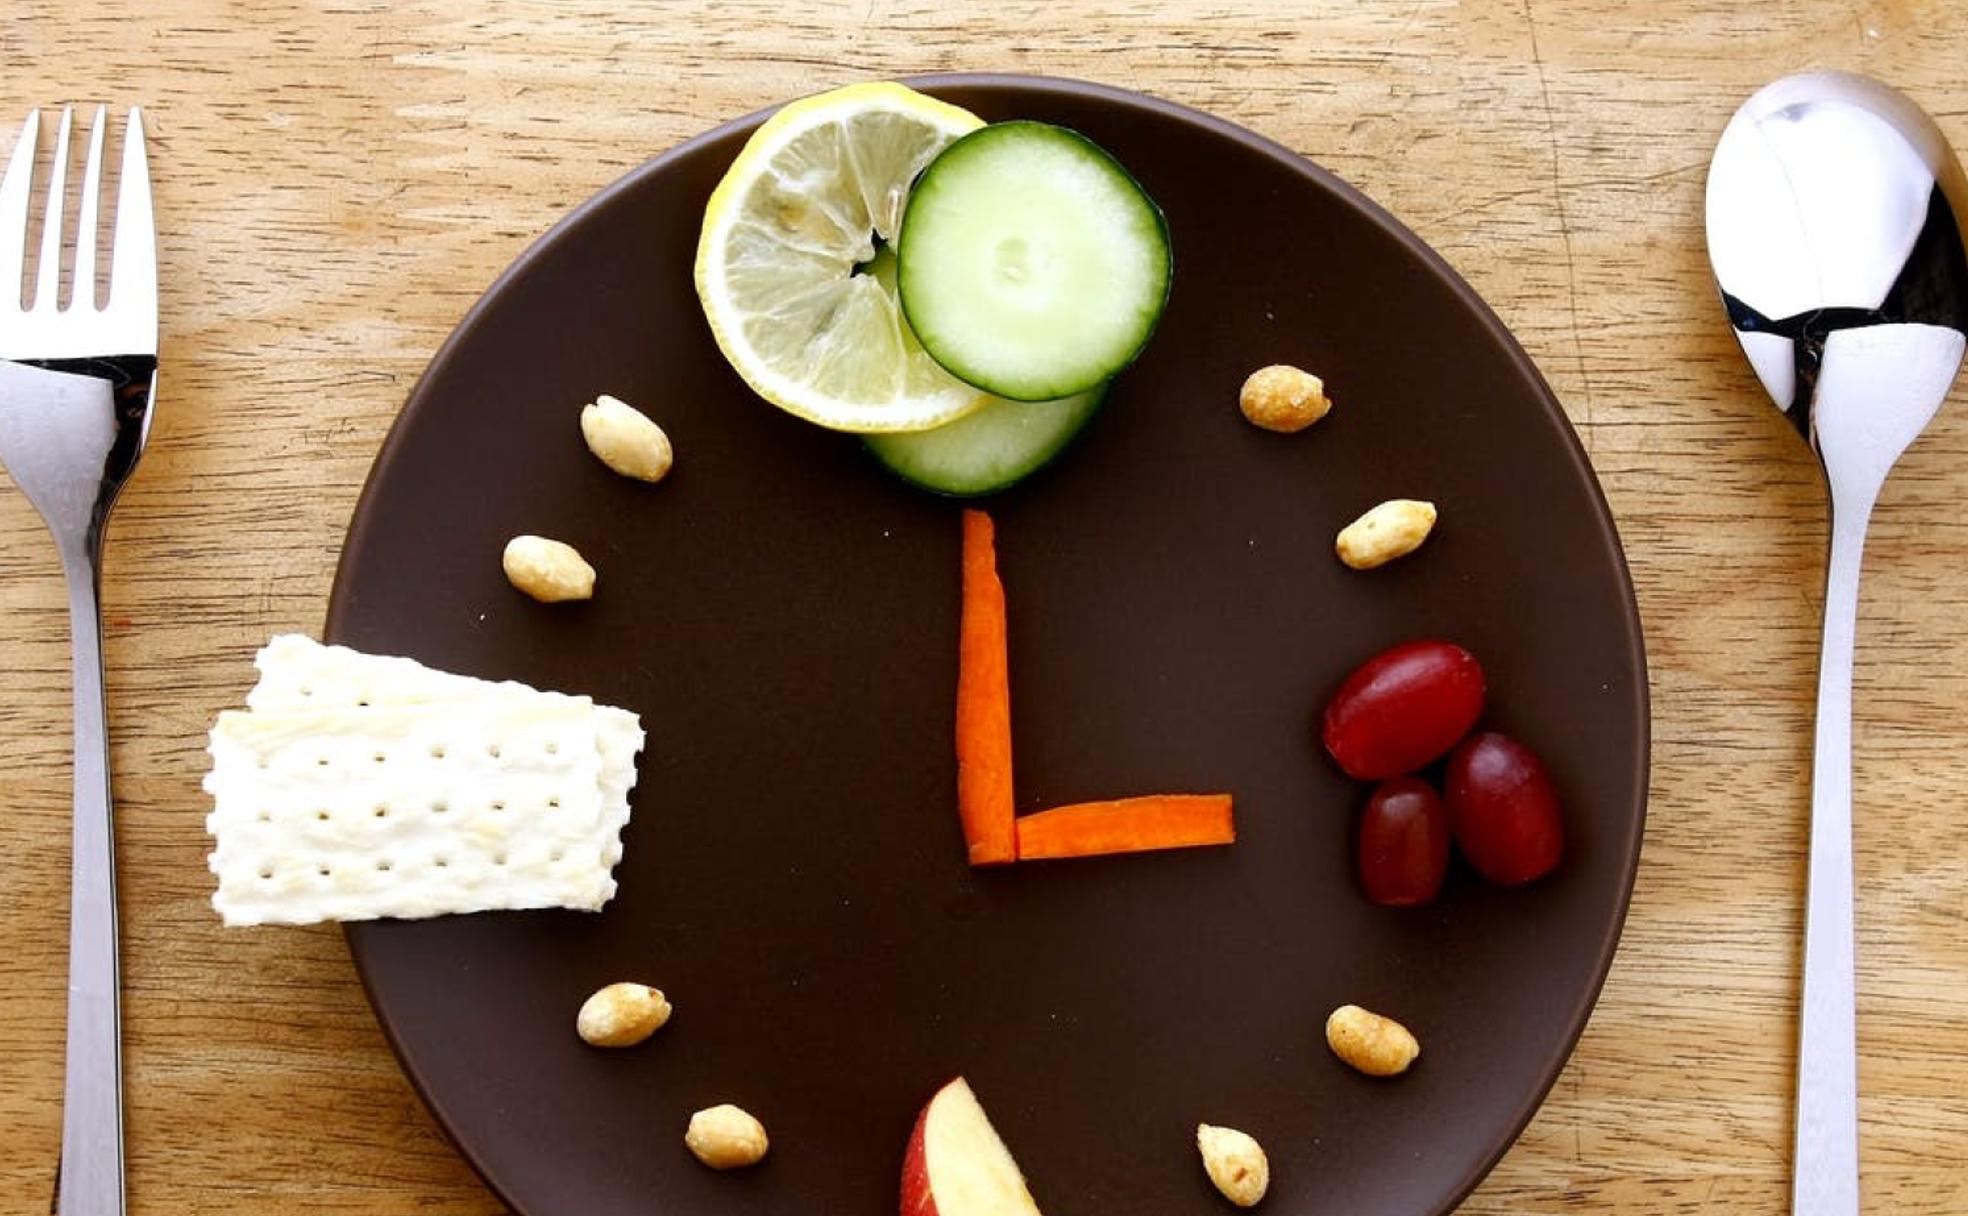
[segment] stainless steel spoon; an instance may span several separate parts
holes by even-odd
[[[1838,72],[1811,72],[1778,80],[1744,102],[1724,131],[1709,169],[1706,206],[1708,251],[1731,324],[1766,390],[1812,445],[1824,467],[1831,503],[1831,533],[1818,696],[1791,1211],[1799,1216],[1855,1216],[1859,1212],[1851,826],[1851,677],[1862,547],[1871,510],[1891,466],[1936,413],[1959,370],[1968,336],[1968,266],[1960,232],[1968,196],[1960,166],[1934,122],[1905,96],[1869,78]]]

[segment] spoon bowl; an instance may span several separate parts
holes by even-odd
[[[1738,109],[1719,140],[1708,176],[1706,214],[1708,251],[1730,324],[1764,388],[1810,443],[1824,466],[1832,513],[1818,694],[1791,1211],[1797,1216],[1857,1216],[1859,1211],[1851,819],[1851,678],[1863,543],[1873,505],[1893,464],[1936,414],[1958,373],[1968,341],[1968,255],[1964,254],[1960,217],[1968,214],[1968,181],[1941,131],[1914,102],[1876,80],[1844,72],[1818,71],[1786,77],[1761,89]]]

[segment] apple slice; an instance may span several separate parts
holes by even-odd
[[[923,1108],[909,1141],[901,1174],[901,1216],[1042,1216],[1015,1162],[965,1080],[960,1077],[943,1086]]]

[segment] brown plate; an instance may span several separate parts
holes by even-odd
[[[884,475],[852,439],[807,426],[751,398],[708,339],[690,277],[702,205],[757,115],[663,154],[581,207],[518,259],[441,350],[388,439],[357,510],[335,585],[328,638],[457,670],[590,694],[640,711],[649,732],[618,897],[603,914],[518,913],[351,926],[350,946],[403,1065],[462,1150],[510,1205],[529,1216],[873,1216],[895,1210],[902,1149],[919,1106],[943,1080],[967,1074],[1051,1214],[1219,1212],[1192,1145],[1199,1119],[1251,1130],[1271,1152],[1273,1213],[1411,1216],[1448,1210],[1509,1145],[1558,1073],[1606,975],[1627,903],[1642,829],[1648,752],[1647,682],[1633,594],[1607,507],[1559,406],[1500,322],[1441,260],[1368,200],[1288,151],[1220,120],[1114,89],[1039,79],[961,76],[919,82],[987,118],[1033,117],[1075,126],[1115,152],[1167,211],[1178,271],[1160,332],[1078,445],[1050,469],[993,502],[1009,604],[1020,808],[1155,791],[1233,791],[1242,838],[1233,848],[970,870],[952,803],[959,511]],[[1550,762],[1567,807],[1571,849],[1559,874],[1527,890],[1495,891],[1459,870],[1433,907],[1399,912],[1368,905],[1351,875],[1351,825],[1367,791],[1339,775],[1315,742],[1314,715],[1347,669],[1382,646],[1420,635],[1452,636],[1484,659],[1493,691],[1487,721],[1532,743]],[[603,390],[648,409],[680,454],[658,488],[614,477],[583,449],[575,410]],[[1334,531],[1375,501],[1407,494],[1440,503],[1439,533],[1416,557],[1367,575],[1344,570],[1330,553]],[[1339,402],[1331,418],[1295,438],[1257,432],[1233,407],[1242,376],[1273,360],[1318,369]],[[678,1011],[658,1040],[626,1053],[585,1048],[571,1024],[589,990],[624,977],[659,983]],[[1326,1051],[1323,1016],[1348,1001],[1399,1016],[1425,1046],[1413,1072],[1389,1083],[1352,1074]],[[540,607],[503,583],[498,551],[521,531],[568,539],[601,571],[591,604]],[[761,1169],[717,1176],[689,1159],[680,1137],[690,1111],[724,1100],[761,1115],[775,1146]]]

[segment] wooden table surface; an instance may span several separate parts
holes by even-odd
[[[1701,237],[1704,167],[1733,106],[1767,78],[1814,64],[1870,71],[1908,90],[1968,149],[1968,29],[1956,0],[1743,0],[1025,1],[999,4],[697,0],[657,3],[14,0],[0,29],[6,114],[69,101],[147,105],[162,254],[164,377],[151,448],[114,524],[104,585],[122,906],[130,1205],[136,1213],[480,1214],[499,1210],[420,1105],[377,1030],[336,929],[222,932],[207,902],[203,732],[250,683],[249,654],[273,632],[318,630],[346,522],[376,447],[427,358],[498,270],[569,208],[642,160],[721,120],[832,83],[933,70],[1007,70],[1095,78],[1216,112],[1302,151],[1366,191],[1439,249],[1512,326],[1563,401],[1604,484],[1626,545],[1646,626],[1655,711],[1651,817],[1625,939],[1589,1030],[1540,1114],[1464,1210],[1470,1213],[1786,1211],[1811,728],[1826,511],[1814,459],[1764,398],[1719,319]],[[1968,601],[1968,403],[1959,391],[1889,484],[1872,526],[1856,676],[1862,1136],[1867,1211],[1908,1215],[1968,1212],[1968,724],[1968,656],[1957,627]],[[0,1216],[48,1212],[58,1151],[65,960],[69,729],[67,620],[52,548],[10,484],[0,505]]]

